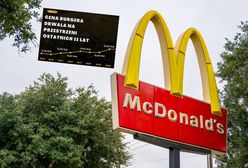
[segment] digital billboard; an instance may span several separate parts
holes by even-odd
[[[83,65],[96,66],[102,67],[113,68],[114,66],[116,47],[118,24],[119,18],[118,16],[98,14],[79,12],[45,8],[43,11],[42,27],[41,30],[39,54],[38,60],[42,61],[46,61],[64,63]]]

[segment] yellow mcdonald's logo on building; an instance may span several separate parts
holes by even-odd
[[[205,43],[200,33],[194,28],[190,28],[181,34],[176,43],[176,46],[174,47],[170,33],[165,21],[159,13],[155,11],[150,11],[144,15],[137,24],[134,30],[130,39],[124,62],[122,72],[125,76],[125,85],[134,89],[138,89],[139,80],[139,76],[140,60],[142,44],[145,32],[149,21],[152,21],[156,29],[159,39],[162,55],[164,75],[164,84],[166,89],[171,91],[171,94],[181,97],[183,96],[183,83],[184,67],[185,55],[189,39],[191,39],[193,43],[197,56],[201,74],[204,101],[205,101],[211,104],[211,109],[212,113],[221,116],[221,111],[215,77],[209,54]]]

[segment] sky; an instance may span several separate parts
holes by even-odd
[[[43,0],[41,8],[39,12],[42,14],[42,7],[84,12],[115,15],[120,17],[119,22],[115,64],[114,69],[55,63],[38,61],[38,46],[32,46],[31,51],[26,54],[19,54],[17,49],[12,47],[13,39],[6,39],[0,42],[0,49],[1,53],[0,62],[0,93],[5,92],[16,94],[22,91],[42,74],[45,72],[55,75],[59,71],[63,76],[68,77],[69,86],[73,88],[84,87],[93,84],[99,92],[99,96],[111,101],[110,75],[115,72],[121,73],[124,57],[129,38],[134,27],[138,20],[149,10],[157,10],[164,18],[169,28],[174,44],[179,35],[189,27],[194,27],[198,29],[202,35],[206,43],[212,62],[215,72],[217,71],[217,62],[221,61],[220,53],[224,51],[225,38],[233,39],[238,30],[237,25],[248,19],[248,1],[242,0],[230,1],[232,0],[186,0],[158,0],[154,1],[148,0],[127,0],[123,1],[109,0],[102,1],[96,0],[92,0],[88,1],[84,0]],[[156,32],[152,24],[149,24],[143,43],[140,72],[140,80],[163,87],[162,61],[158,39]],[[168,150],[141,142],[132,139],[132,135],[125,135],[125,142],[129,142],[127,150],[133,155],[130,168],[163,168],[168,167]],[[196,57],[192,43],[189,44],[186,55],[184,82],[184,94],[198,99],[202,99],[202,94],[200,74]],[[181,153],[181,168],[190,168],[194,167],[203,168],[207,168],[207,161],[206,156],[187,153]],[[32,20],[33,28],[37,35],[39,43],[41,24]],[[219,89],[223,86],[218,83]]]

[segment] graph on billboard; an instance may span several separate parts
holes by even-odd
[[[49,9],[45,8],[43,12],[43,16],[41,32],[40,43],[39,55],[38,60],[43,61],[57,62],[64,63],[94,66],[113,68],[114,66],[116,46],[118,27],[119,16],[98,14],[79,12],[61,10],[53,9]]]

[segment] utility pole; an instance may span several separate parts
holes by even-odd
[[[208,154],[207,157],[207,167],[209,168],[213,168],[212,154]]]

